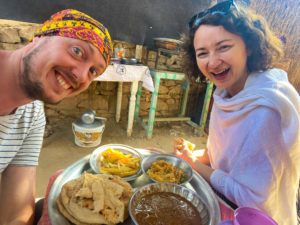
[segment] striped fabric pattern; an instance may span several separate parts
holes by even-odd
[[[40,151],[42,144],[45,125],[46,124],[43,103],[39,101],[34,101],[30,103],[25,105],[18,108],[14,114],[4,116],[0,116],[0,173],[2,173],[8,165],[17,166],[38,166],[38,159]]]

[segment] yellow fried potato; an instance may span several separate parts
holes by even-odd
[[[111,168],[101,167],[100,170],[101,173],[108,174],[118,175],[122,177],[129,176],[137,173],[138,172],[138,168],[137,170],[134,170],[128,167],[118,168]]]
[[[141,158],[139,157],[135,157],[134,158],[132,154],[124,155],[123,153],[116,150],[110,149],[112,148],[107,148],[98,158],[99,163],[98,166],[101,173],[118,175],[122,177],[129,176],[135,174],[139,171]]]

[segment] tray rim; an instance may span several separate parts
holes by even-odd
[[[58,210],[56,203],[56,199],[61,190],[63,184],[70,180],[77,178],[84,171],[89,170],[89,160],[91,154],[88,154],[73,163],[64,169],[62,173],[58,175],[51,188],[48,197],[48,213],[49,219],[52,225],[72,225],[69,221],[62,216]],[[220,209],[217,198],[213,191],[207,182],[193,169],[193,177],[191,181],[183,186],[192,190],[206,199],[207,201],[209,197],[212,203],[208,205],[209,210],[213,212],[213,218],[209,225],[217,225],[221,220],[221,214]],[[152,151],[147,149],[139,148],[134,148],[141,152],[145,156],[144,154],[148,155],[155,154],[159,154],[159,152]],[[195,186],[199,186],[201,185],[205,187],[205,191],[201,190],[207,195],[204,195],[195,190]],[[57,220],[63,220],[64,222],[63,224]],[[81,167],[81,171],[79,174],[78,172]],[[84,166],[88,166],[88,167],[84,168]]]

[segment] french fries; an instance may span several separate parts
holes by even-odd
[[[139,171],[140,167],[140,162],[141,158],[139,157],[133,157],[133,154],[125,155],[119,151],[109,148],[103,152],[99,155],[97,160],[98,162],[97,164],[99,169],[101,173],[108,174],[117,175],[121,177],[123,177],[130,176],[135,174]]]

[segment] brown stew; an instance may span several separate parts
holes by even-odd
[[[184,198],[179,195],[173,193],[165,192],[156,193],[150,194],[143,196],[137,204],[134,210],[134,214],[137,221],[139,225],[201,225],[201,218],[199,213],[195,206],[190,202]]]

